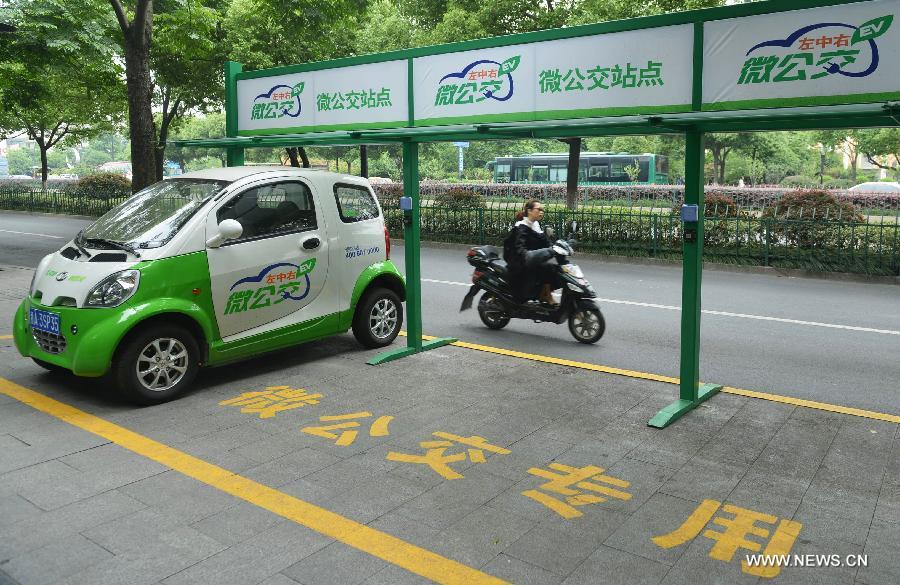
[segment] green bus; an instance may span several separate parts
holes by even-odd
[[[648,153],[638,154],[599,152],[582,152],[580,156],[579,173],[579,184],[603,184],[624,185],[647,184],[668,184],[668,161],[666,156]],[[568,153],[536,153],[527,155],[500,157],[487,163],[486,167],[492,172],[494,183],[564,183],[567,179]]]

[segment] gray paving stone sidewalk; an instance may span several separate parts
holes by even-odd
[[[722,393],[664,431],[646,427],[646,421],[677,394],[675,386],[449,347],[375,367],[364,364],[375,352],[361,350],[349,335],[202,372],[192,393],[165,405],[139,409],[119,399],[103,382],[47,373],[18,356],[10,340],[0,339],[0,376],[248,478],[504,580],[524,584],[615,584],[796,583],[897,584],[900,574],[900,434],[899,425]],[[270,585],[399,584],[425,582],[421,577],[170,469],[0,394],[0,584],[263,584]],[[867,567],[786,567],[766,578],[742,564],[746,554],[767,551],[808,555],[869,555]],[[270,419],[223,402],[278,385],[323,394],[318,404],[277,412]],[[0,311],[12,315],[16,292],[28,287],[30,270],[0,270]],[[381,437],[371,431],[379,417],[391,417]],[[348,429],[358,433],[346,447],[335,442]],[[350,420],[359,426],[304,432]],[[801,525],[795,539],[788,536],[793,522]],[[320,417],[351,415],[355,418],[320,421]],[[430,455],[433,466],[410,459]],[[0,336],[9,334],[9,321],[0,324]]]

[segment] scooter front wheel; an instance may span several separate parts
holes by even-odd
[[[568,322],[570,332],[577,341],[587,344],[592,344],[599,340],[605,332],[605,321],[603,316],[599,309],[593,308],[577,308],[570,316]]]
[[[510,322],[510,317],[504,312],[500,303],[496,296],[490,293],[485,293],[481,298],[478,305],[478,313],[483,323],[490,329],[499,330],[506,326]]]

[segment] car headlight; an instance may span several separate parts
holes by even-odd
[[[89,292],[85,303],[85,307],[116,307],[132,296],[137,289],[141,273],[137,270],[126,270],[114,274],[102,281]]]

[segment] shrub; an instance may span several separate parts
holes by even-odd
[[[861,222],[865,221],[855,205],[847,200],[839,199],[834,195],[824,190],[800,190],[787,193],[773,206],[768,206],[764,211],[764,216],[771,217],[778,215],[788,218],[815,220],[837,220],[847,222]]]
[[[474,190],[455,187],[440,193],[434,198],[435,206],[447,209],[460,209],[485,208],[484,198]]]
[[[838,190],[843,190],[848,189],[854,185],[854,181],[847,179],[837,178],[833,178],[825,181],[823,188],[827,189]]]
[[[767,221],[773,240],[777,243],[807,249],[830,248],[839,250],[858,246],[855,231],[843,229],[846,224],[864,223],[865,219],[852,203],[837,198],[826,191],[814,190],[802,190],[785,194],[776,206],[770,206],[764,210],[762,216]]]
[[[125,198],[131,195],[131,181],[122,175],[114,173],[97,173],[80,179],[65,190],[67,194],[77,197],[105,200]]]
[[[818,178],[814,177],[800,175],[786,176],[781,182],[780,185],[784,187],[807,188],[819,184]]]

